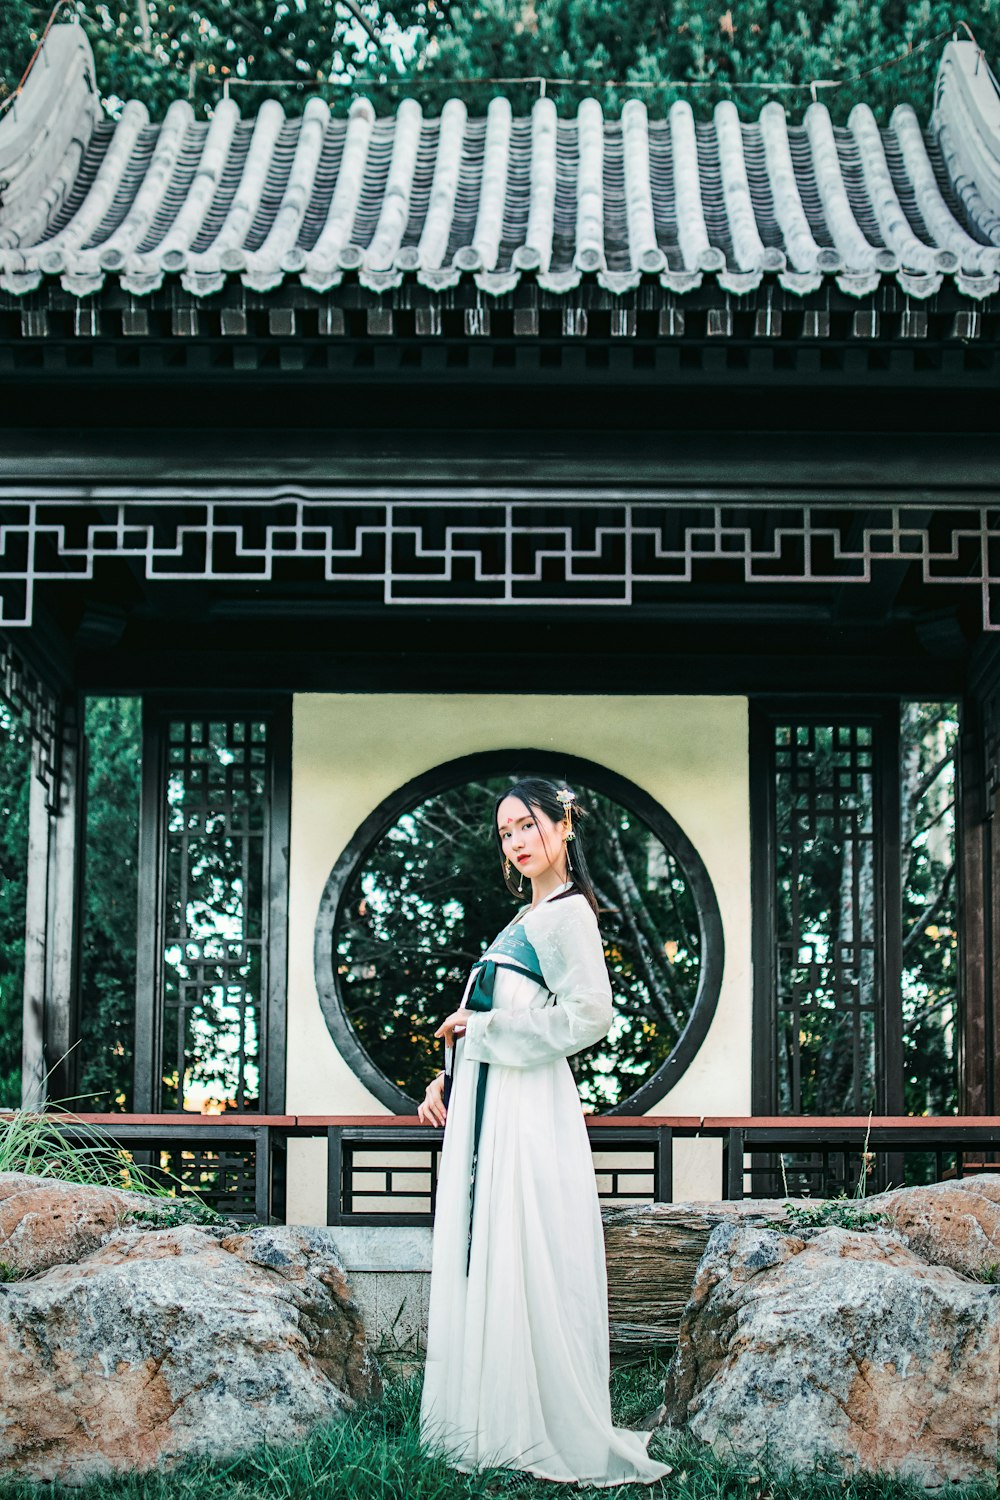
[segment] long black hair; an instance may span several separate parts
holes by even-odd
[[[564,808],[557,796],[557,791],[566,788],[568,784],[540,777],[526,777],[518,780],[497,796],[493,805],[491,822],[492,834],[501,862],[501,872],[506,887],[513,896],[521,894],[506,869],[506,857],[497,823],[497,814],[500,804],[508,797],[517,797],[532,813],[543,812],[553,823],[562,824],[566,818]],[[574,837],[567,845],[567,879],[572,882],[567,890],[551,899],[559,900],[579,892],[585,897],[597,917],[601,912],[588,869],[579,825],[590,813],[577,801],[572,804],[571,814]]]

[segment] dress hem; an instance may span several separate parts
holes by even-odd
[[[472,1467],[461,1464],[449,1465],[462,1473],[472,1475],[492,1472],[496,1469],[513,1473],[524,1473],[551,1483],[558,1483],[570,1486],[607,1488],[631,1484],[651,1485],[658,1482],[669,1475],[672,1471],[671,1465],[663,1465],[663,1473],[646,1478],[629,1478],[625,1477],[616,1479],[577,1477],[570,1479],[554,1476],[546,1472],[526,1466],[484,1466]]]

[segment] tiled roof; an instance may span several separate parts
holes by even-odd
[[[818,101],[793,125],[778,102],[766,103],[756,120],[742,123],[732,103],[719,103],[710,122],[696,121],[687,102],[674,103],[665,120],[651,120],[639,99],[627,101],[618,120],[605,118],[596,99],[583,99],[574,117],[560,118],[551,99],[539,99],[528,118],[514,118],[507,98],[494,96],[484,118],[470,118],[461,98],[449,99],[438,118],[425,117],[415,99],[403,100],[394,116],[378,117],[368,100],[357,99],[346,118],[333,118],[325,101],[311,97],[301,117],[289,118],[272,98],[247,122],[231,99],[220,100],[209,123],[197,121],[187,100],[174,101],[159,124],[133,99],[114,122],[104,117],[96,90],[93,57],[81,27],[55,26],[22,94],[0,118],[0,289],[27,293],[54,276],[79,297],[98,291],[110,276],[132,295],[152,292],[173,276],[193,295],[212,294],[233,278],[262,293],[290,278],[323,293],[351,275],[376,292],[412,279],[439,290],[471,277],[483,292],[502,295],[527,276],[552,293],[569,293],[588,275],[616,294],[652,279],[680,294],[713,277],[724,291],[746,294],[770,275],[792,293],[811,293],[828,281],[861,297],[891,277],[911,296],[929,297],[950,277],[966,296],[987,297],[1000,287],[1000,96],[973,42],[950,42],[943,51],[928,129],[902,104],[881,129],[867,104],[857,104],[842,128]]]

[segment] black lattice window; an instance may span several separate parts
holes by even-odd
[[[167,720],[163,852],[163,918],[161,984],[161,1058],[160,1109],[216,1112],[225,1109],[254,1110],[260,1108],[264,970],[264,897],[267,862],[269,740],[267,721],[242,716],[173,718]]]
[[[779,1112],[797,1114],[861,1113],[874,1106],[878,969],[874,824],[873,728],[866,723],[785,723],[773,724],[776,892],[775,923],[778,1089]]]

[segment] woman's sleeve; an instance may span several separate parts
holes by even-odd
[[[573,1054],[601,1040],[610,1029],[613,1014],[610,982],[596,917],[582,895],[543,904],[536,917],[525,917],[529,936],[539,960],[546,987],[555,995],[555,1004],[512,1011],[477,1012],[470,1016],[463,1038],[463,1055],[468,1059],[510,1067],[531,1067]]]

